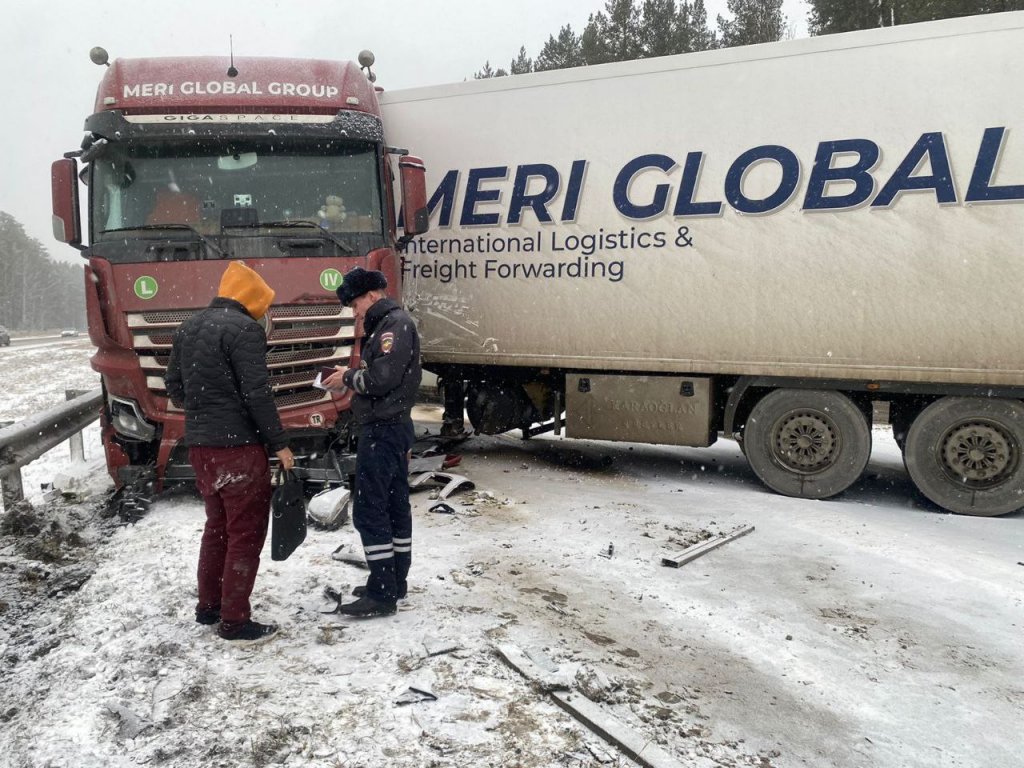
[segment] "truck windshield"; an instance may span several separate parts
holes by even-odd
[[[217,235],[232,227],[295,222],[294,232],[301,236],[303,223],[319,226],[335,233],[381,233],[383,227],[377,155],[373,144],[324,140],[300,143],[292,139],[285,143],[266,142],[203,144],[112,144],[94,163],[91,185],[93,241],[125,237],[125,230],[186,225],[203,235]]]

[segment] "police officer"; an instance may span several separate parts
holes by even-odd
[[[353,390],[352,413],[358,426],[355,495],[353,503],[353,523],[360,535],[370,573],[366,585],[353,591],[356,601],[339,606],[340,613],[363,617],[395,614],[397,600],[405,597],[411,559],[412,525],[408,480],[408,458],[414,439],[411,413],[421,378],[419,337],[411,317],[397,303],[386,296],[387,281],[383,273],[355,267],[346,274],[337,292],[342,305],[352,307],[357,318],[362,320],[361,362],[358,369],[340,369],[322,382],[329,389],[349,388]]]

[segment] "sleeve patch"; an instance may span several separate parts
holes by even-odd
[[[385,354],[389,354],[394,346],[394,332],[387,332],[382,334],[380,343],[382,352]]]

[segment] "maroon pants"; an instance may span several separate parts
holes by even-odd
[[[200,549],[198,568],[198,610],[220,610],[221,620],[227,629],[250,620],[250,598],[259,565],[259,555],[266,539],[272,490],[267,452],[261,444],[229,447],[191,447],[188,456],[196,474],[196,485],[204,499],[207,518]]]

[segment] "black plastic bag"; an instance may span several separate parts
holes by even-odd
[[[306,510],[302,480],[289,471],[278,474],[278,484],[273,494],[271,505],[271,556],[274,561],[285,561],[305,539],[307,529]]]

